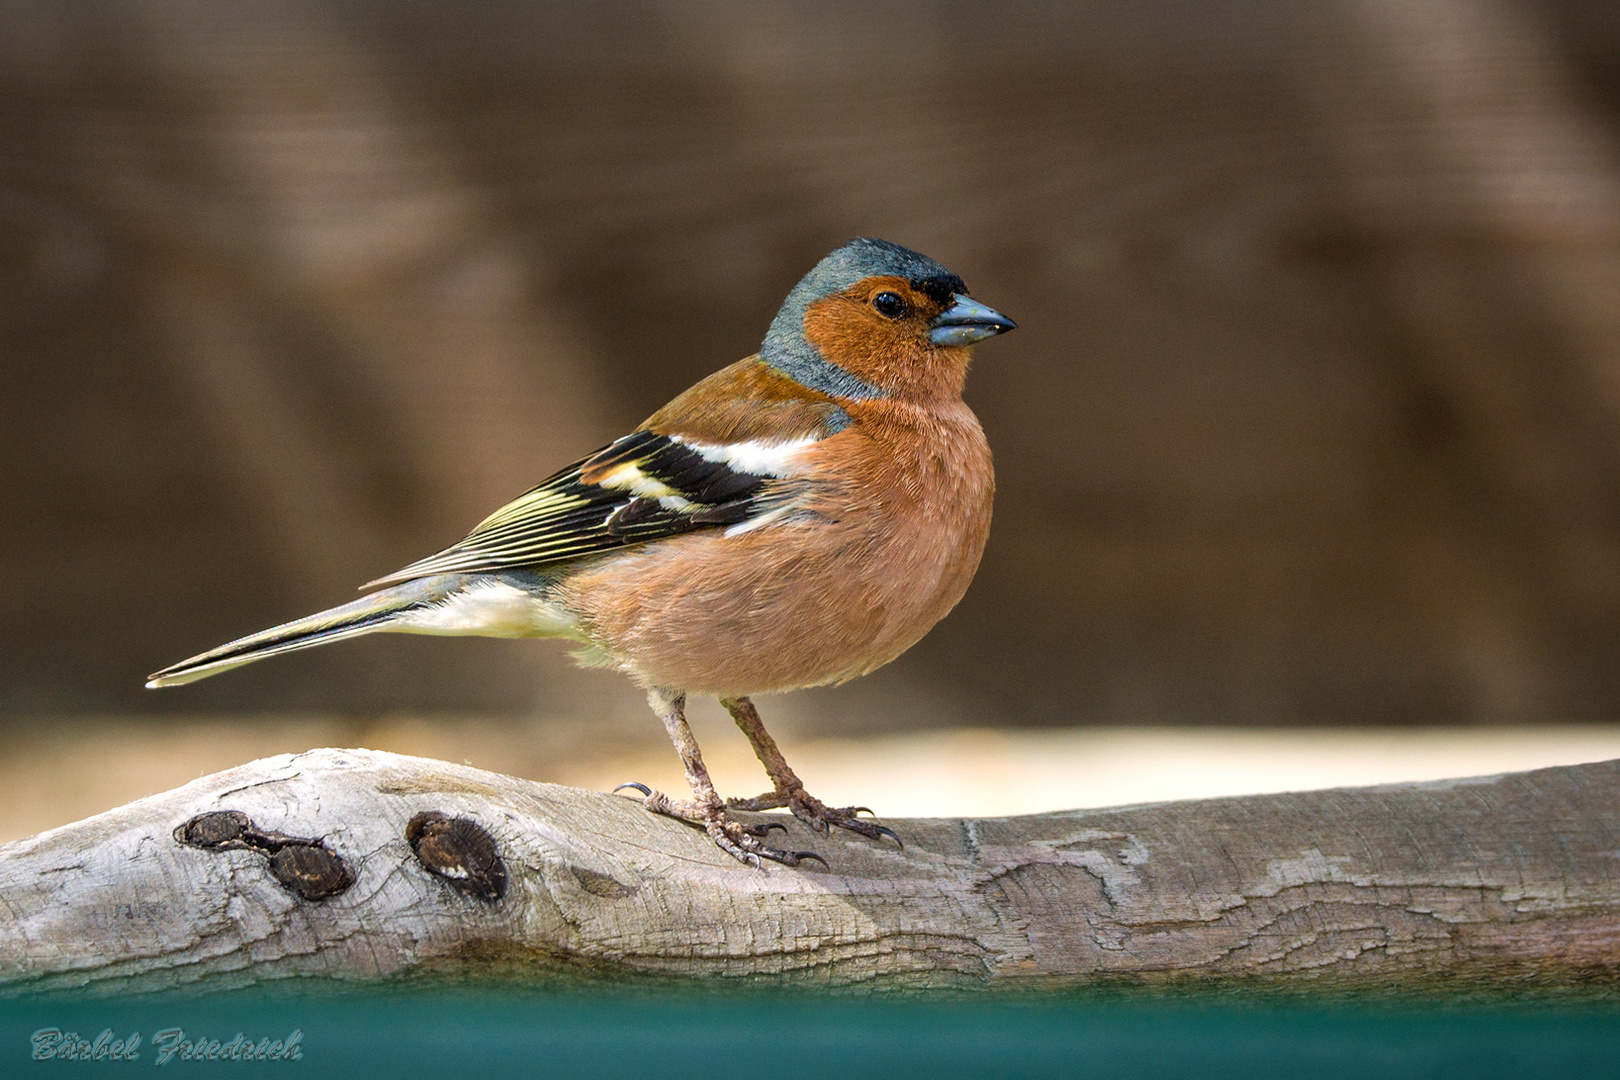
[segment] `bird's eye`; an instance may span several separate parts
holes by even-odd
[[[900,296],[892,292],[884,291],[873,298],[872,303],[875,309],[884,316],[891,319],[896,319],[902,316],[906,310],[906,304]]]

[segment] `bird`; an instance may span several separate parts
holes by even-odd
[[[819,853],[775,848],[764,841],[781,823],[744,823],[732,813],[784,808],[825,837],[833,826],[878,842],[901,839],[861,807],[831,807],[809,794],[760,720],[754,696],[851,680],[893,661],[920,639],[961,600],[980,563],[991,521],[995,477],[988,440],[962,394],[972,345],[1016,328],[1015,322],[970,296],[961,278],[927,256],[889,241],[859,236],[827,254],[789,291],[756,353],[699,380],[629,433],[573,463],[497,510],[454,545],[369,583],[362,598],[231,642],[149,675],[148,688],[182,685],[278,654],[375,632],[564,639],[575,643],[578,663],[617,669],[643,687],[682,761],[691,798],[680,800],[633,781],[646,809],[702,828],[720,849],[747,865],[827,863]],[[684,715],[688,695],[715,696],[750,741],[773,786],[760,797],[721,799]]]

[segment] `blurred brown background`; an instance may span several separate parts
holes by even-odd
[[[997,453],[999,492],[990,550],[967,600],[918,648],[862,686],[797,696],[805,730],[835,734],[953,725],[1446,723],[1611,720],[1620,715],[1620,14],[1613,0],[1029,3],[254,3],[63,1],[0,6],[0,714],[26,726],[72,714],[336,717],[310,740],[339,739],[388,715],[638,715],[638,695],[622,678],[572,671],[556,644],[378,637],[296,655],[161,695],[140,689],[146,672],[246,632],[346,599],[363,582],[455,540],[495,505],[624,431],[694,379],[753,351],[784,292],[825,251],[856,234],[884,236],[938,257],[1022,329],[981,349],[968,393]]]

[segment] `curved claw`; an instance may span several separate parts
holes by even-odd
[[[863,806],[847,807],[846,813],[853,817],[863,812],[875,816],[875,812],[871,808]]]
[[[824,868],[830,869],[830,866],[824,858],[817,853],[812,851],[796,851],[792,853],[796,861],[812,859],[822,864]]]
[[[885,835],[893,839],[902,851],[904,847],[903,841],[900,838],[892,829],[879,825],[874,825],[870,827],[877,833],[881,835]]]
[[[611,793],[615,793],[626,788],[632,788],[637,790],[649,798],[652,794],[652,789],[642,783],[636,782],[627,782],[619,785],[613,789]]]
[[[758,837],[764,837],[773,829],[778,829],[786,833],[788,828],[783,824],[778,822],[770,822],[757,824],[743,825],[742,828],[751,835]]]

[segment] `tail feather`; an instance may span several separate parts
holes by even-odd
[[[461,585],[459,576],[414,580],[368,595],[350,603],[249,635],[161,670],[149,676],[146,687],[157,688],[187,684],[265,658],[342,639],[383,630],[409,612],[416,611],[438,602]]]

